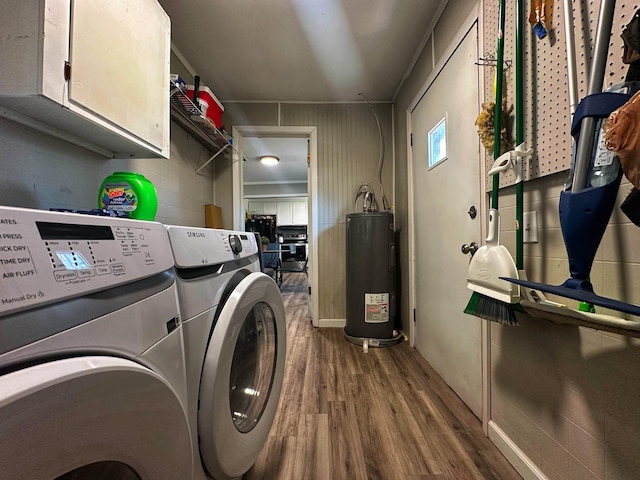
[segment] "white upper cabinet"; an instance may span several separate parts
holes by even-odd
[[[277,225],[293,225],[293,206],[292,202],[277,202],[277,215],[276,219]]]
[[[278,201],[276,206],[277,210],[277,225],[307,225],[308,221],[308,205],[307,200],[299,200],[297,199],[292,201]]]
[[[261,201],[253,201],[249,200],[247,204],[246,208],[249,213],[254,214],[273,213],[275,212],[264,212],[263,209],[263,202]]]
[[[294,198],[296,199],[284,200],[255,199],[245,200],[245,207],[248,212],[252,214],[276,214],[277,225],[307,225],[308,221],[308,202],[306,198]]]
[[[292,225],[307,225],[308,221],[308,206],[307,201],[302,202],[296,201],[298,202],[293,202],[292,207]]]
[[[3,116],[39,129],[110,157],[168,157],[170,144],[169,87],[170,19],[156,0],[1,0],[0,6],[0,112]]]
[[[277,202],[275,201],[265,201],[263,202],[262,203],[262,213],[265,214],[277,214]]]

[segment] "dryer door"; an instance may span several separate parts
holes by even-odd
[[[0,477],[4,480],[92,480],[100,478],[115,478],[127,480],[187,479],[193,476],[191,443],[187,420],[177,396],[166,381],[148,369],[128,360],[103,356],[88,356],[57,360],[28,367],[0,375],[0,463],[2,470]]]
[[[251,273],[239,282],[219,307],[219,315],[212,332],[203,367],[200,389],[200,408],[198,414],[198,427],[201,456],[205,467],[214,478],[221,480],[242,476],[252,466],[265,443],[275,415],[283,380],[286,349],[286,329],[284,307],[279,289],[270,277],[262,273]]]

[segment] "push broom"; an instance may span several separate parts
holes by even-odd
[[[518,325],[515,316],[515,306],[519,301],[519,287],[500,279],[500,277],[517,277],[517,269],[509,252],[504,246],[499,244],[500,219],[498,209],[499,173],[494,173],[492,179],[491,208],[489,212],[488,235],[484,245],[478,249],[471,259],[468,270],[467,285],[473,292],[464,312],[488,320],[507,325]],[[503,71],[505,14],[506,0],[499,0],[499,20],[496,63],[496,75],[493,154],[495,161],[500,157],[501,150]]]

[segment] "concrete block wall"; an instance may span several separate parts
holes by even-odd
[[[7,120],[0,118],[0,205],[44,209],[54,208],[85,209],[96,208],[99,188],[104,178],[116,171],[132,171],[143,174],[155,185],[158,198],[158,209],[156,220],[164,223],[195,226],[204,226],[204,204],[216,202],[213,182],[216,167],[213,163],[196,176],[195,170],[209,158],[210,153],[177,126],[172,123],[172,138],[170,159],[109,159]]]

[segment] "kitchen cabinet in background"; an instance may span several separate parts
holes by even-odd
[[[269,211],[268,212],[264,210],[262,201],[258,201],[250,200],[246,202],[246,210],[251,214],[264,214],[262,213],[275,214],[275,209],[273,212]]]
[[[265,214],[276,214],[277,212],[277,202],[273,201],[266,201],[262,202],[262,213]]]
[[[277,219],[277,225],[292,225],[293,217],[293,211],[292,202],[277,202],[277,213],[276,211]]]
[[[295,198],[293,199],[272,200],[268,199],[251,199],[245,202],[247,211],[252,214],[276,214],[277,225],[308,225],[308,202],[307,198]]]
[[[82,1],[60,0],[1,0],[0,12],[0,115],[61,138],[109,157],[168,157],[170,141],[168,87],[169,83],[170,19],[156,0],[100,0]]]
[[[306,201],[302,202],[292,202],[292,220],[291,225],[307,225],[308,221],[308,206]]]

